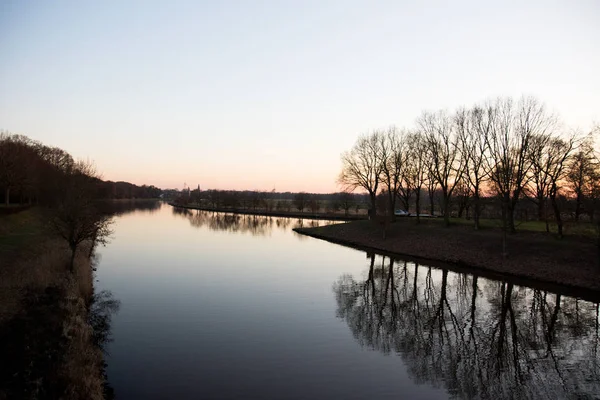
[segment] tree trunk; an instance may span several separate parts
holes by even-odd
[[[505,195],[502,199],[501,211],[502,215],[502,257],[503,261],[507,256],[507,241],[508,219],[508,203]]]
[[[369,211],[369,219],[372,220],[374,219],[377,213],[376,212],[376,194],[373,192],[374,193],[370,193],[371,207],[371,208]]]
[[[415,192],[415,199],[416,215],[416,219],[418,225],[420,222],[420,216],[419,218],[420,210],[420,188],[418,188]]]
[[[433,218],[434,214],[434,192],[428,190],[429,203],[430,207],[430,214]]]
[[[445,191],[443,194],[443,208],[444,224],[447,228],[450,224],[450,214],[449,216],[450,208],[450,197]]]
[[[75,271],[75,267],[74,265],[77,247],[75,246],[70,246],[71,250],[70,267],[70,272],[73,274]]]
[[[393,223],[394,222],[396,221],[395,210],[396,197],[394,193],[391,192],[393,191],[388,190],[389,212],[390,219]]]
[[[6,206],[9,206],[10,202],[10,187],[7,187],[5,193],[5,198]]]
[[[548,233],[550,232],[549,225],[548,217],[547,206],[547,202],[544,202],[544,216],[546,231],[546,233]]]
[[[544,197],[542,196],[537,196],[537,200],[538,216],[538,220],[540,221],[544,220],[544,215],[545,217],[544,210],[544,203],[545,205]]]
[[[461,202],[457,205],[459,206],[457,218],[462,218],[463,214],[465,210],[465,207],[463,203]]]
[[[576,200],[575,209],[575,221],[578,223],[581,212],[582,195],[581,190],[577,190]]]
[[[563,238],[563,224],[562,219],[560,214],[560,210],[558,204],[556,200],[556,187],[554,187],[550,196],[552,205],[554,211],[556,223],[557,225],[559,238]]]
[[[477,187],[475,188],[474,199],[474,212],[473,216],[474,222],[474,226],[475,230],[479,230],[480,228],[479,217],[480,219],[480,200],[479,191]]]
[[[506,217],[508,224],[509,232],[511,233],[515,233],[516,231],[515,223],[514,218],[514,208],[509,199],[508,204]]]
[[[96,245],[96,238],[95,236],[92,240],[88,254],[88,258],[90,258],[90,260],[92,256]]]

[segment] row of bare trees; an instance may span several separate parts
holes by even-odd
[[[348,191],[359,189],[368,193],[370,200],[370,215],[375,217],[377,196],[384,193],[388,200],[387,213],[393,219],[398,199],[407,211],[410,199],[413,195],[417,222],[422,211],[421,196],[426,191],[429,196],[430,214],[434,212],[434,193],[439,193],[441,200],[441,212],[448,226],[452,201],[461,196],[466,196],[472,202],[474,227],[479,230],[482,198],[492,196],[500,199],[502,222],[506,231],[515,232],[515,212],[518,202],[525,197],[531,198],[537,205],[539,219],[547,221],[548,205],[550,205],[561,237],[563,226],[559,195],[572,196],[576,203],[575,219],[580,219],[585,199],[597,197],[600,193],[600,167],[592,133],[584,136],[564,130],[556,116],[546,110],[545,105],[532,97],[524,97],[517,101],[510,98],[501,98],[453,111],[423,112],[412,129],[388,128],[360,136],[352,149],[342,154],[342,170],[337,181]]]

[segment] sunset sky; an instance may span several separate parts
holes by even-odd
[[[585,131],[600,120],[600,1],[397,1],[121,1],[0,1],[0,127],[67,150],[75,157],[93,160],[105,179],[151,184],[164,188],[181,188],[184,182],[193,187],[325,192],[338,190],[335,180],[340,168],[340,153],[351,147],[359,133],[393,124],[410,127],[423,109],[454,108],[498,96],[536,95],[568,125]]]

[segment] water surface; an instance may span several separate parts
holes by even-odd
[[[107,373],[118,399],[179,399],[323,399],[572,398],[594,398],[600,391],[598,305],[559,294],[385,257],[294,234],[292,227],[326,222],[178,210],[165,205],[118,216],[113,239],[107,247],[99,250],[98,289],[110,290],[122,306],[113,319]]]

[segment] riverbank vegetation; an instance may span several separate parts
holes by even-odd
[[[88,322],[88,307],[94,298],[91,261],[86,251],[79,251],[72,261],[67,242],[52,234],[45,227],[39,210],[32,209],[1,217],[0,244],[0,352],[3,361],[0,367],[0,398],[79,399],[102,399],[104,390],[103,357],[100,348],[95,344],[93,331]]]
[[[76,160],[64,150],[46,146],[22,136],[2,133],[0,137],[0,191],[4,201],[0,214],[0,355],[3,361],[0,371],[0,398],[99,399],[109,394],[103,373],[104,364],[99,334],[95,326],[106,326],[106,319],[89,312],[97,296],[93,287],[93,262],[97,245],[106,243],[110,234],[111,218],[98,200],[107,198],[106,189],[124,186],[102,181],[90,162]],[[158,195],[153,188],[125,184],[130,189],[139,189],[148,196]],[[110,304],[103,300],[100,304]]]

